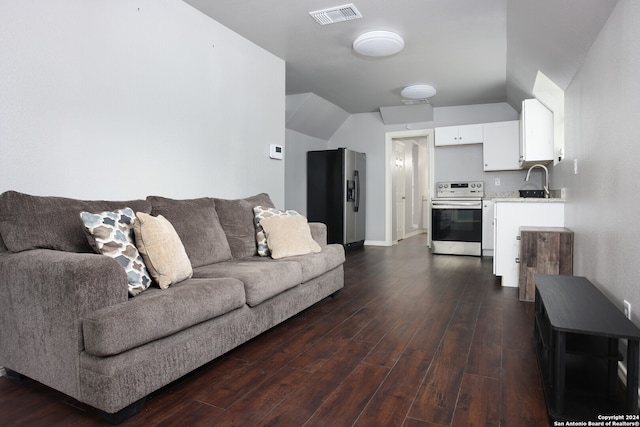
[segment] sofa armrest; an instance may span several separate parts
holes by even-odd
[[[312,238],[321,246],[327,246],[327,228],[324,223],[314,222],[309,222],[309,226],[311,231]]]
[[[74,253],[42,249],[14,253],[0,253],[0,337],[0,364],[72,396],[78,397],[78,377],[79,355],[83,348],[82,321],[85,315],[99,308],[126,301],[128,297],[126,272],[114,259],[101,255],[86,253]]]

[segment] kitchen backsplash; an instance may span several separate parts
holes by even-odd
[[[519,197],[519,192],[517,191],[504,191],[500,192],[485,192],[484,194],[484,198],[487,199],[508,198],[514,198]]]

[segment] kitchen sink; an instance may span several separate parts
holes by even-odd
[[[545,194],[545,190],[519,190],[519,193],[520,197],[527,198],[544,198]]]

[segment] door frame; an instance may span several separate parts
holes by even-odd
[[[394,139],[401,138],[414,138],[427,137],[428,163],[428,177],[427,188],[429,192],[428,196],[430,197],[433,183],[435,178],[434,173],[434,129],[418,129],[412,130],[388,132],[385,133],[385,246],[392,246],[394,242],[392,240],[392,231],[393,223],[392,219],[393,203],[393,181],[392,176],[395,162],[394,151]],[[427,219],[428,218],[426,230],[429,236],[431,236],[431,226],[430,203],[429,203]],[[429,237],[429,246],[431,240]]]
[[[393,208],[391,220],[392,220],[392,238],[395,243],[405,238],[406,232],[406,223],[405,219],[406,215],[406,171],[405,167],[406,155],[405,156],[406,143],[398,138],[393,138],[394,168],[392,175],[392,186],[393,192],[391,196]],[[397,155],[399,152],[398,147],[402,147],[402,174],[398,173],[396,161],[398,161]],[[399,184],[403,187],[402,199],[398,201],[398,190],[397,188]],[[394,228],[397,234],[395,239],[393,239],[393,234]],[[395,214],[395,222],[394,224],[393,217],[394,212]],[[401,205],[401,209],[397,210],[400,203]],[[402,235],[398,234],[401,229],[402,231]]]

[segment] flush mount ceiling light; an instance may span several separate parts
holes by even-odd
[[[359,36],[353,43],[353,49],[358,53],[365,56],[376,57],[382,57],[394,55],[401,51],[404,47],[404,40],[398,34],[388,31],[370,31]]]
[[[436,94],[436,90],[433,86],[420,84],[421,85],[413,85],[405,87],[401,92],[401,97],[409,99],[424,99],[432,97]]]

